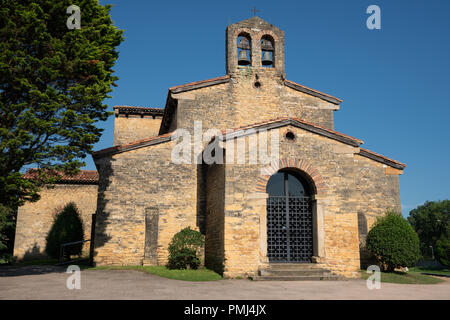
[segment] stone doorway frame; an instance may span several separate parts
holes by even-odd
[[[319,262],[325,258],[324,212],[324,201],[326,201],[327,190],[327,186],[319,171],[308,162],[302,159],[294,158],[283,158],[277,161],[274,161],[267,167],[261,170],[262,174],[258,178],[255,193],[251,194],[253,205],[257,208],[260,217],[259,222],[259,227],[260,267],[265,267],[269,266],[269,261],[267,255],[267,206],[266,202],[269,195],[266,192],[266,185],[271,176],[280,170],[292,168],[300,171],[308,177],[313,188],[313,194],[311,195],[312,203],[313,225],[313,262]]]

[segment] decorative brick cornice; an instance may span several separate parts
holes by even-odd
[[[164,112],[164,108],[152,108],[146,107],[126,106],[114,106],[113,108],[117,117],[119,114],[130,115],[141,115],[141,116],[145,115],[158,116],[162,116]]]
[[[313,189],[316,195],[325,195],[328,188],[321,174],[312,164],[305,160],[298,158],[290,157],[288,158],[282,158],[277,161],[273,161],[269,166],[263,169],[261,175],[258,177],[256,185],[256,192],[265,193],[267,184],[271,176],[277,172],[281,169],[286,168],[295,168],[300,170],[307,174],[307,177],[311,180]]]

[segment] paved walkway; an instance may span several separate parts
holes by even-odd
[[[40,267],[0,268],[0,299],[223,299],[254,300],[277,299],[388,299],[450,299],[450,278],[443,283],[432,285],[407,285],[382,283],[379,290],[368,290],[364,280],[335,281],[305,281],[293,282],[285,281],[261,282],[245,280],[225,280],[206,282],[190,282],[168,279],[137,271],[121,270],[89,270],[81,271],[81,290],[70,290],[66,288],[66,280],[71,275],[66,273],[64,268],[49,266],[38,266]]]

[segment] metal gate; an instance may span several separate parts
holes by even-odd
[[[268,254],[269,262],[291,262],[306,263],[311,262],[311,258],[313,254],[313,237],[312,214],[311,197],[281,196],[272,196],[267,199],[267,226]]]

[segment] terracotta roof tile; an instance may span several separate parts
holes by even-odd
[[[212,82],[214,82],[220,80],[226,80],[230,78],[230,76],[228,75],[224,75],[226,76],[216,77],[216,78],[199,81],[189,83],[172,87],[169,88],[170,91],[174,91],[174,90],[182,88],[191,87],[202,84],[206,84]]]
[[[129,149],[131,147],[136,146],[159,139],[171,137],[170,136],[174,133],[172,132],[161,135],[155,136],[148,138],[135,141],[130,143],[119,145],[104,149],[99,150],[92,153],[93,157],[97,157],[104,154],[113,153],[118,152],[125,149]]]
[[[361,151],[365,152],[374,156],[377,157],[384,159],[390,162],[392,162],[399,165],[399,166],[406,167],[406,164],[402,163],[398,161],[384,156],[374,152],[367,149],[360,148]]]
[[[323,130],[336,135],[352,140],[360,144],[361,144],[365,143],[363,141],[354,137],[344,134],[340,132],[329,129],[321,126],[314,123],[308,122],[302,119],[294,117],[279,117],[281,118],[277,118],[264,121],[245,126],[240,127],[232,129],[232,131],[227,133],[232,133],[236,131],[248,129],[268,124],[273,123],[280,122],[284,120],[293,120],[306,125]],[[226,130],[222,130],[222,134],[227,134]]]
[[[305,86],[294,82],[289,80],[285,79],[285,83],[290,84],[297,87],[304,89],[307,93],[308,92],[314,93],[320,96],[334,100],[335,100],[336,103],[340,103],[343,101],[340,99],[335,97],[319,91]]]
[[[68,175],[61,172],[54,171],[49,175],[61,176],[57,183],[75,183],[73,184],[79,183],[94,184],[98,183],[99,177],[97,170],[81,170],[80,172],[74,175]],[[38,178],[38,169],[32,168],[27,171],[23,176],[26,179],[30,179],[30,180]]]

